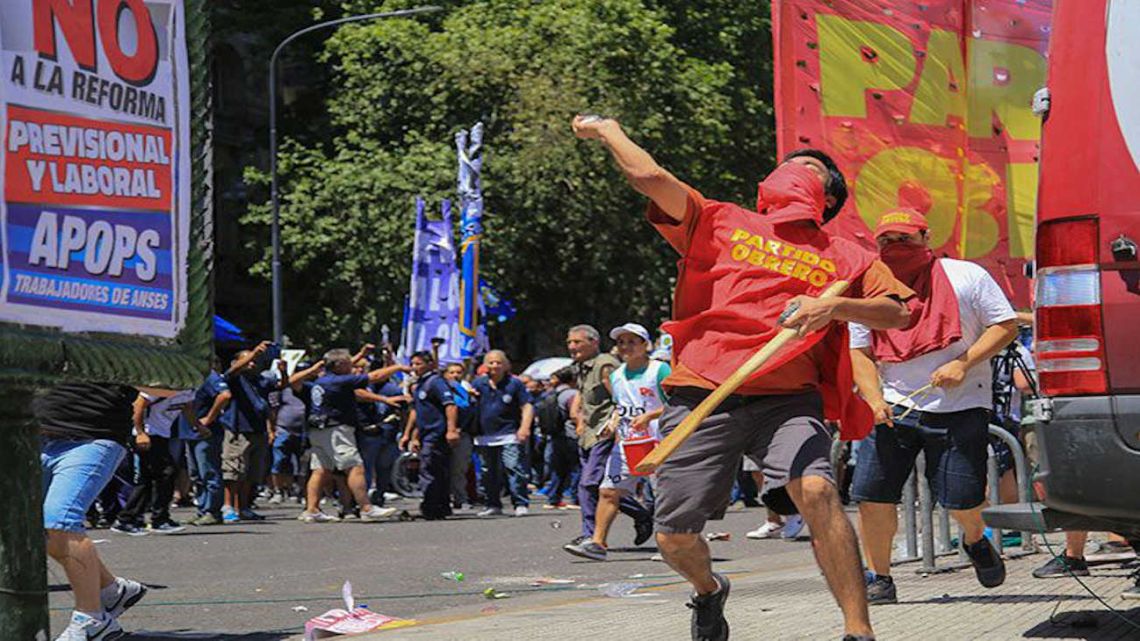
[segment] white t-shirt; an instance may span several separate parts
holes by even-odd
[[[900,363],[879,363],[878,367],[883,386],[884,399],[891,404],[898,403],[915,391],[927,385],[934,370],[965,353],[987,327],[1016,318],[1013,308],[1003,292],[987,271],[978,265],[966,261],[945,258],[939,259],[958,300],[962,338],[943,349],[918,356],[912,360]],[[969,369],[962,384],[952,389],[934,388],[902,404],[927,412],[948,413],[974,408],[988,408],[992,406],[992,368],[987,360]],[[871,334],[869,329],[857,323],[849,323],[851,348],[871,347]]]

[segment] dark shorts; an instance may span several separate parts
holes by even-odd
[[[655,519],[656,531],[667,533],[700,533],[708,519],[721,519],[728,506],[734,481],[744,454],[759,462],[765,475],[765,491],[786,496],[784,488],[789,481],[806,476],[819,476],[834,482],[829,460],[832,436],[822,419],[822,400],[817,392],[796,395],[732,397],[715,410],[657,471]],[[660,421],[662,436],[673,431],[708,392],[681,387],[669,400]],[[786,511],[794,511],[794,507],[785,499]]]
[[[945,413],[913,412],[902,421],[896,419],[894,427],[877,425],[860,448],[850,494],[856,502],[899,503],[904,486],[921,452],[925,457],[925,470],[934,496],[939,504],[954,511],[976,508],[984,502],[987,476],[989,410],[981,408]]]

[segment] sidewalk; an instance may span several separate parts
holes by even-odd
[[[1008,582],[993,591],[978,586],[971,569],[923,577],[915,574],[916,563],[895,568],[900,604],[873,608],[871,614],[879,639],[1080,639],[1111,640],[1140,639],[1140,629],[1131,627],[1108,612],[1073,579],[1034,580],[1029,573],[1049,557],[1044,553],[1008,561]],[[684,607],[688,588],[663,564],[658,574],[622,580],[644,584],[632,598],[603,597],[596,584],[558,591],[525,600],[488,600],[480,608],[463,608],[419,620],[419,625],[357,637],[373,641],[400,639],[473,640],[651,639],[661,641],[688,639],[689,610]],[[730,575],[733,585],[727,608],[733,639],[841,639],[841,617],[805,545],[803,552],[766,561],[759,549],[756,556],[720,565],[717,569]],[[1140,606],[1120,598],[1128,573],[1114,564],[1095,569],[1085,584],[1140,627]],[[1049,617],[1058,605],[1055,625]]]

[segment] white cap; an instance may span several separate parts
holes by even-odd
[[[610,338],[616,340],[622,333],[631,333],[640,337],[646,342],[652,344],[652,340],[647,329],[641,325],[636,323],[627,323],[611,330],[609,334]]]

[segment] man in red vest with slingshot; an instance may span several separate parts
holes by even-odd
[[[817,560],[844,615],[847,640],[873,639],[855,533],[840,504],[829,461],[831,437],[823,418],[840,420],[845,438],[858,438],[870,431],[873,420],[869,406],[853,395],[845,320],[881,330],[906,326],[910,315],[904,302],[913,295],[874,254],[845,239],[830,236],[821,227],[840,211],[847,194],[843,176],[830,158],[815,149],[793,152],[760,185],[756,211],[710,200],[659,166],[651,156],[628,138],[616,120],[596,116],[578,116],[572,124],[578,138],[599,140],[606,146],[633,188],[649,198],[648,220],[681,256],[672,319],[662,327],[675,338],[673,372],[663,383],[671,396],[660,422],[663,435],[672,431],[707,396],[783,328],[797,328],[800,338],[785,345],[702,423],[659,468],[655,524],[658,545],[666,561],[693,585],[691,630],[694,641],[723,641],[730,635],[723,608],[730,589],[728,579],[712,571],[708,546],[700,534],[707,520],[724,515],[736,471],[744,454],[763,462],[767,504],[781,512],[801,512],[812,531]],[[816,297],[838,280],[851,283],[843,297],[821,299]],[[779,318],[792,305],[797,311]]]

